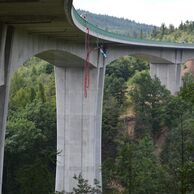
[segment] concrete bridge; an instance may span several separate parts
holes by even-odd
[[[33,56],[36,56],[49,62],[55,65],[56,85],[57,111],[57,148],[60,153],[57,157],[56,180],[56,191],[71,191],[74,184],[72,177],[76,174],[82,173],[82,175],[92,183],[95,178],[101,181],[101,129],[102,109],[104,77],[106,65],[120,57],[126,55],[145,57],[150,63],[151,71],[152,76],[156,75],[167,88],[173,93],[179,90],[181,79],[181,64],[190,59],[194,58],[194,45],[132,39],[104,31],[89,23],[78,15],[78,14],[72,6],[72,0],[0,0],[0,189],[2,186],[3,162],[4,152],[4,144],[10,85],[10,81],[13,74],[25,61]],[[88,45],[84,44],[89,33],[91,39]],[[90,85],[87,89],[87,80],[90,76]],[[87,53],[87,59],[88,63],[84,66]]]

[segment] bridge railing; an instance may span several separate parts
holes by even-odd
[[[73,16],[74,16],[78,23],[82,26],[86,28],[89,28],[91,32],[93,32],[98,35],[102,37],[105,37],[110,38],[116,41],[116,42],[123,41],[127,43],[127,42],[133,44],[148,45],[154,46],[152,45],[163,47],[183,48],[194,48],[194,44],[182,43],[169,42],[163,41],[151,40],[145,39],[131,38],[125,35],[123,35],[111,32],[104,30],[93,24],[87,21],[87,19],[82,18],[73,6],[72,8]]]

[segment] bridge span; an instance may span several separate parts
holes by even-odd
[[[0,191],[2,186],[3,163],[6,123],[7,116],[10,85],[11,78],[14,72],[27,60],[33,56],[36,56],[47,61],[55,66],[57,110],[57,148],[60,153],[57,157],[56,170],[56,191],[63,191],[70,192],[75,183],[73,181],[74,174],[82,173],[83,177],[88,179],[91,184],[95,178],[101,181],[101,130],[102,108],[104,81],[106,65],[120,57],[125,55],[138,56],[145,58],[150,62],[151,72],[152,76],[157,76],[161,81],[173,94],[179,90],[181,82],[181,64],[194,57],[194,45],[133,39],[99,29],[95,25],[88,23],[84,18],[80,17],[72,5],[72,0],[0,0]],[[85,48],[87,34],[90,34],[90,41],[89,48]],[[87,79],[86,72],[90,77],[90,87],[87,88]],[[84,65],[87,53],[90,55],[87,59],[87,65]]]

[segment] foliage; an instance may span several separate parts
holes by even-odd
[[[76,174],[73,178],[77,183],[78,184],[74,187],[73,188],[73,192],[64,192],[66,191],[58,192],[53,193],[55,194],[101,194],[102,192],[101,187],[98,180],[95,179],[93,185],[90,185],[88,180],[84,179],[82,175],[80,173],[77,177]]]
[[[123,57],[107,66],[104,97],[103,110],[102,135],[102,155],[103,163],[102,168],[103,172],[103,187],[106,193],[110,189],[109,185],[114,178],[116,173],[114,169],[116,168],[116,163],[115,159],[117,155],[118,145],[119,140],[122,135],[123,127],[119,118],[126,106],[127,94],[127,83],[128,79],[136,73],[136,71],[140,71],[148,69],[148,65],[143,60],[139,59],[134,59],[136,58],[125,56],[127,57]],[[110,192],[114,192],[112,188]]]
[[[162,167],[158,162],[157,158],[154,154],[154,147],[153,140],[147,136],[137,141],[131,140],[127,138],[120,142],[118,154],[117,159],[117,175],[118,179],[122,185],[126,188],[124,193],[142,194],[151,193],[165,193],[165,189],[167,180],[168,179],[167,175]]]
[[[111,16],[96,14],[87,11],[79,10],[78,9],[78,13],[86,15],[87,20],[91,23],[95,25],[104,30],[119,34],[128,35],[126,36],[137,38],[144,38],[141,36],[146,36],[146,34],[151,33],[151,32],[154,27],[155,26],[150,25],[137,23],[137,22],[122,18],[118,18]]]
[[[16,72],[12,80],[7,128],[6,137],[5,154],[4,181],[3,192],[7,194],[46,193],[53,191],[55,173],[56,143],[56,123],[55,92],[53,70],[52,66],[49,64],[36,58],[33,58],[26,63],[23,67]]]
[[[186,101],[192,103],[190,104],[194,104],[194,76],[191,74],[186,74],[183,78],[183,85],[181,90],[180,93],[181,98]]]
[[[164,24],[165,23],[161,24],[160,28],[153,28],[152,32],[151,33],[150,38],[153,39],[161,40],[174,42],[185,43],[193,43],[194,41],[194,22],[192,21],[186,21],[184,24],[182,21],[178,28],[174,27],[171,23],[168,27]]]
[[[191,174],[193,171],[193,158],[194,148],[193,144],[194,134],[194,127],[193,112],[194,104],[192,100],[193,98],[193,90],[188,91],[188,87],[193,85],[193,75],[186,75],[183,79],[183,86],[177,97],[176,95],[169,103],[168,112],[170,108],[171,110],[172,118],[170,131],[166,140],[166,143],[161,155],[162,162],[166,167],[171,177],[170,179],[171,183],[168,190],[171,190],[171,193],[185,193],[191,194],[194,190],[193,176]]]
[[[193,94],[194,80],[193,75],[189,74],[183,78],[183,85],[180,92],[175,96],[171,96],[170,94],[157,78],[152,80],[148,72],[149,65],[141,59],[125,56],[107,66],[105,85],[102,128],[102,155],[103,187],[105,192],[110,191],[111,193],[156,194],[180,194],[178,193],[191,194],[194,192],[194,170],[194,141],[194,92]],[[6,137],[4,176],[3,194],[25,194],[30,193],[34,194],[51,193],[54,189],[54,183],[56,156],[56,121],[55,98],[55,83],[54,79],[53,66],[37,58],[33,58],[25,63],[23,68],[19,69],[14,76],[11,88],[9,108],[9,113]],[[116,24],[116,28],[111,30],[120,33],[121,26],[130,24],[130,31],[123,33],[128,35],[143,38],[146,31],[153,31],[146,36],[153,39],[182,42],[193,42],[194,28],[193,22],[186,21],[176,28],[172,25],[168,27],[163,23],[160,28],[147,26],[138,26],[135,23],[112,17],[105,19],[105,16],[95,16],[94,20],[99,17],[103,18],[99,26],[106,22],[106,28],[110,30],[111,26]],[[135,137],[129,136],[122,122],[123,113],[126,109],[128,99],[130,99],[135,117]],[[73,193],[102,193],[98,183],[94,183],[94,187],[89,184],[90,180],[85,180],[81,175],[74,177],[78,184]],[[159,139],[163,134],[164,131],[166,136],[161,147],[161,153],[156,153],[156,147]],[[112,185],[117,187],[112,188]]]
[[[100,194],[102,193],[101,189],[101,185],[100,187],[98,180],[94,180],[94,186],[89,185],[88,180],[85,180],[80,173],[79,176],[74,176],[74,179],[78,182],[77,187],[78,188],[73,188],[73,193],[78,194]]]
[[[106,75],[111,76],[111,75],[116,78],[122,78],[125,80],[123,81],[128,81],[129,78],[135,75],[136,72],[148,69],[149,67],[148,63],[143,60],[142,59],[128,56],[123,56],[125,57],[122,57],[108,65],[106,72]]]
[[[170,97],[170,94],[168,90],[163,86],[161,86],[161,84],[158,78],[152,79],[148,71],[144,71],[142,72],[136,73],[131,80],[132,87],[129,93],[131,97],[135,107],[136,117],[136,123],[135,132],[137,137],[139,136],[143,136],[147,134],[151,135],[152,137],[157,136],[160,132],[165,123],[165,107]]]

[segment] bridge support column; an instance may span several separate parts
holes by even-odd
[[[160,80],[162,85],[165,85],[167,89],[171,91],[172,94],[176,94],[180,89],[181,85],[181,64],[151,64],[150,67],[150,73],[152,77],[158,77]]]
[[[5,30],[5,28],[1,28],[0,31],[0,194],[2,193],[3,171],[4,156],[4,152],[5,136],[6,124],[8,109],[9,92],[10,84],[11,70],[10,59],[10,55],[12,39],[13,30],[11,29]],[[0,27],[2,27],[1,24]]]
[[[83,178],[88,180],[90,184],[93,184],[94,179],[101,181],[101,131],[102,106],[102,102],[104,78],[105,67],[92,68],[90,71],[90,85],[88,89],[87,97],[84,97],[83,68],[55,67],[56,79],[57,113],[57,148],[59,153],[57,156],[56,183],[56,191],[60,191],[71,192],[76,183],[73,178],[74,175],[82,174]]]
[[[9,91],[9,87],[7,84],[3,86],[0,86],[0,194],[1,194],[2,185],[3,179],[3,171],[4,155],[4,151],[5,137],[6,123],[8,107],[8,102],[9,94],[8,96]]]

